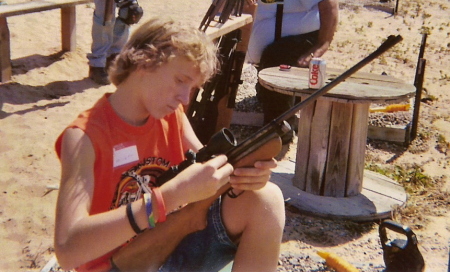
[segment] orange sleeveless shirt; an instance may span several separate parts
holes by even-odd
[[[124,122],[115,112],[107,98],[112,94],[106,94],[90,109],[80,114],[67,128],[78,128],[84,131],[92,143],[96,156],[94,168],[94,192],[91,206],[90,215],[101,213],[139,199],[141,195],[141,190],[136,178],[150,187],[154,187],[156,178],[170,167],[183,161],[185,148],[182,143],[183,135],[182,119],[183,109],[181,105],[175,112],[159,120],[150,117],[144,125],[137,127]],[[108,271],[111,267],[109,263],[109,258],[117,249],[101,257],[77,268],[77,271]],[[55,146],[58,158],[61,154],[62,133],[57,140]]]

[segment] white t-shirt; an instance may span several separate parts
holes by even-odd
[[[318,3],[323,0],[284,0],[282,31],[282,37],[307,33],[319,30],[320,26],[320,20],[318,7]],[[265,47],[274,41],[276,14],[277,4],[266,4],[258,0],[258,5],[254,20],[252,31],[248,47],[247,58],[248,62],[257,64],[260,60],[261,55]]]

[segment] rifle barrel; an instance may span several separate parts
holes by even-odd
[[[258,130],[236,146],[231,149],[227,154],[230,163],[232,164],[250,152],[246,150],[252,150],[257,149],[253,146],[262,146],[264,143],[264,139],[268,139],[272,135],[276,133],[281,136],[285,132],[287,123],[285,121],[297,113],[297,112],[305,107],[346,79],[370,62],[402,40],[400,35],[395,36],[391,35],[380,45],[378,49],[333,80],[325,86],[311,94],[311,95],[301,102],[300,102],[290,109]],[[259,142],[263,140],[263,144]]]

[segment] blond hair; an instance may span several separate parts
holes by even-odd
[[[217,72],[218,68],[217,49],[213,42],[202,32],[192,26],[173,21],[172,19],[164,19],[159,17],[155,17],[144,23],[135,31],[120,53],[112,64],[109,70],[109,76],[111,81],[114,85],[118,85],[126,79],[130,73],[138,68],[155,69],[163,64],[168,62],[176,56],[183,56],[194,62],[199,69],[205,83]]]

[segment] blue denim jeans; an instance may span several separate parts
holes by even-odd
[[[227,234],[221,218],[221,202],[219,198],[210,208],[208,215],[208,225],[204,230],[191,234],[184,239],[162,267],[160,268],[159,272],[178,271],[192,271],[198,272],[202,271],[209,272],[218,271],[226,266],[230,261],[234,260],[237,247],[230,239]]]
[[[106,67],[106,58],[112,54],[119,53],[127,41],[129,34],[129,26],[120,20],[116,20],[116,6],[114,2],[112,11],[113,15],[111,20],[104,23],[106,0],[94,0],[95,7],[93,15],[92,33],[92,38],[91,53],[87,55],[90,67]]]

